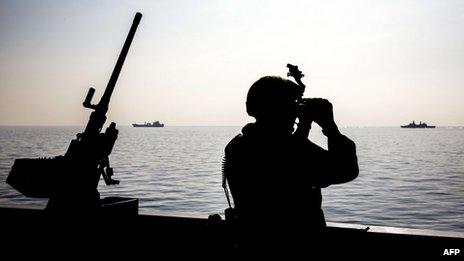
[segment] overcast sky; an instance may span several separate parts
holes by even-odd
[[[391,1],[251,1],[1,1],[0,8],[0,125],[84,125],[90,112],[81,106],[88,88],[94,86],[97,90],[94,102],[98,101],[108,80],[136,12],[140,11],[144,15],[123,68],[110,104],[109,119],[123,125],[138,122],[159,120],[169,125],[241,125],[252,120],[245,112],[245,101],[247,90],[255,80],[266,75],[286,76],[286,64],[290,62],[299,65],[306,75],[307,97],[324,97],[333,102],[336,120],[343,126],[396,126],[415,120],[422,120],[434,125],[464,125],[464,1]]]

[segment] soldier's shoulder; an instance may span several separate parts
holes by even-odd
[[[253,135],[254,131],[254,123],[249,123],[243,127],[241,133],[237,134],[227,145],[225,150],[227,151],[225,152],[229,152],[233,150],[239,150],[243,148],[248,143],[252,140]]]
[[[240,133],[233,138],[229,142],[226,146],[225,151],[226,149],[226,152],[230,151],[239,147],[243,144],[244,139],[243,134]]]

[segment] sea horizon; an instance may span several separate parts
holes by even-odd
[[[462,217],[464,213],[464,163],[463,159],[464,131],[461,126],[444,127],[433,129],[403,129],[398,126],[378,126],[374,127],[341,127],[341,132],[356,143],[360,173],[358,178],[352,182],[323,188],[323,207],[328,222],[335,222],[464,232]],[[164,128],[135,128],[123,124],[119,129],[119,135],[110,157],[116,179],[122,180],[118,186],[105,186],[101,180],[99,188],[102,195],[140,198],[140,213],[163,215],[190,215],[206,217],[210,214],[223,212],[227,205],[221,185],[221,162],[226,144],[241,131],[241,126],[168,126]],[[9,205],[44,208],[46,201],[24,197],[8,185],[5,180],[16,158],[52,157],[63,154],[71,141],[82,129],[83,125],[53,126],[0,126],[0,205]],[[324,148],[327,144],[326,139],[319,130],[310,132],[310,140]]]
[[[0,127],[83,127],[87,126],[83,124],[69,125],[45,125],[37,124],[39,125],[29,124],[31,125],[26,124],[22,125],[0,125]],[[166,123],[164,127],[242,127],[248,123],[248,122],[241,125],[166,125]],[[338,125],[338,127],[343,128],[365,128],[374,127],[395,128],[402,126],[400,125]],[[464,125],[432,125],[441,128],[456,127],[464,127]],[[115,123],[119,126],[128,127],[132,127],[132,124],[119,124]],[[108,124],[112,121],[109,121],[105,124]],[[316,126],[315,122],[312,126]],[[160,122],[163,123],[165,122]]]

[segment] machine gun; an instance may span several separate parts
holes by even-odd
[[[100,195],[97,189],[101,175],[107,185],[119,184],[119,181],[113,179],[113,170],[110,165],[109,158],[118,135],[118,131],[113,121],[103,134],[101,131],[106,121],[106,116],[111,96],[141,18],[143,14],[137,13],[124,44],[104,93],[97,105],[90,102],[96,89],[90,88],[83,103],[84,107],[94,110],[90,116],[84,132],[77,134],[76,139],[72,140],[65,155],[52,158],[26,159],[16,159],[7,179],[7,183],[27,197],[40,198],[49,198],[47,209],[57,210],[74,209],[78,210],[95,208],[101,205]]]

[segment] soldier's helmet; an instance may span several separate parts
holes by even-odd
[[[285,114],[293,113],[296,108],[296,101],[298,97],[298,85],[292,81],[276,76],[265,76],[256,81],[249,89],[246,102],[246,109],[248,114],[256,118],[265,118],[278,117]]]

